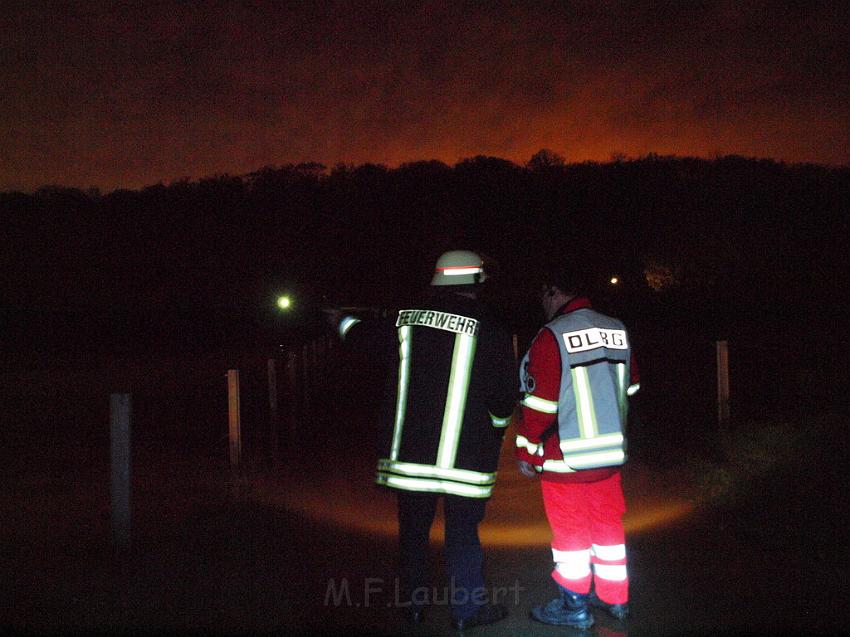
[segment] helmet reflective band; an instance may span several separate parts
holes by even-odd
[[[467,285],[481,282],[486,279],[482,258],[474,252],[463,250],[453,250],[445,253],[438,259],[431,285],[435,286],[458,285]]]
[[[460,266],[458,267],[454,267],[438,268],[444,275],[449,276],[455,276],[459,275],[481,273],[483,272],[483,268],[475,266]]]

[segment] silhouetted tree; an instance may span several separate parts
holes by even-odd
[[[544,148],[534,154],[526,165],[529,170],[545,170],[553,168],[563,168],[566,162],[562,156],[548,149]]]

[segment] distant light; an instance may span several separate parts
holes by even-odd
[[[612,276],[610,279],[610,284],[615,285],[619,284],[621,282],[620,281],[619,277],[615,276]]]
[[[277,298],[277,304],[278,307],[283,310],[287,310],[291,308],[292,302],[289,296],[284,295]]]

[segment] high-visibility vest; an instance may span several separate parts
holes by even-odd
[[[528,352],[520,366],[522,391],[527,392],[523,403],[537,410],[557,414],[559,442],[564,461],[562,471],[579,470],[622,465],[626,459],[625,429],[628,411],[628,396],[638,387],[629,385],[630,375],[631,347],[626,329],[622,322],[589,308],[580,308],[556,317],[544,327],[552,332],[558,345],[561,359],[561,380],[558,402],[545,401],[533,395],[527,377]]]

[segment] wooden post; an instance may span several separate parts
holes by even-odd
[[[290,351],[287,355],[286,367],[287,377],[287,396],[289,404],[288,431],[288,438],[287,443],[290,447],[294,442],[296,426],[298,415],[297,366],[297,355],[294,351]]]
[[[302,402],[303,408],[302,413],[311,414],[312,404],[313,388],[312,386],[314,365],[313,364],[312,347],[311,349],[312,342],[302,345],[302,381],[301,385],[302,393]]]
[[[267,363],[268,379],[269,403],[269,443],[271,454],[271,458],[274,463],[278,462],[279,442],[279,432],[277,382],[276,363],[276,359],[268,359]]]
[[[518,339],[517,334],[513,334],[512,339],[513,351],[515,358],[515,360],[518,360]]]
[[[130,502],[131,480],[131,394],[110,394],[110,445],[111,467],[111,513],[113,546],[120,553],[125,553],[130,549],[131,529],[131,513]]]
[[[311,362],[310,366],[311,370],[310,393],[310,398],[311,410],[315,410],[317,400],[316,397],[318,393],[319,381],[319,365],[318,340],[314,339],[310,344],[310,350]]]
[[[230,460],[231,468],[234,472],[238,472],[241,459],[241,433],[240,410],[240,397],[239,374],[239,370],[228,370],[227,374],[228,392],[228,406],[229,440]]]
[[[723,444],[727,441],[730,416],[730,396],[729,373],[728,342],[724,340],[716,342],[717,372],[717,389],[718,421],[720,437]]]

